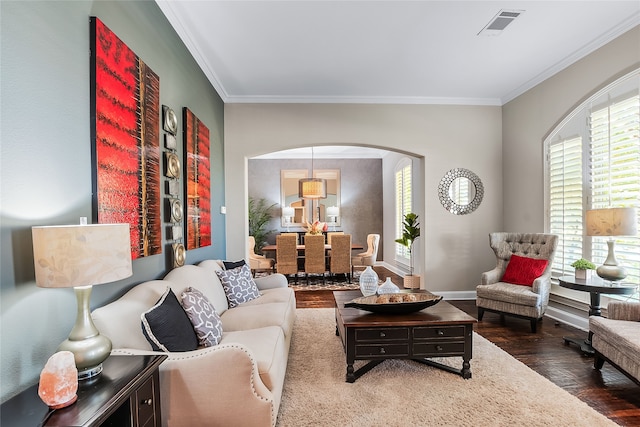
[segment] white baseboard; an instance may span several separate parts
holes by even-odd
[[[576,328],[585,331],[589,331],[589,324],[588,317],[583,317],[567,311],[563,310],[558,307],[548,306],[546,311],[545,316],[559,322]]]

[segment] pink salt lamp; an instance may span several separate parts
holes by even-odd
[[[73,353],[69,351],[61,351],[52,355],[48,360],[40,375],[40,380],[38,393],[43,402],[53,409],[58,409],[63,408],[72,404],[77,400],[78,378],[78,374]]]

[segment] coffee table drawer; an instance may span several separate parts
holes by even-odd
[[[384,358],[395,357],[409,357],[409,344],[379,344],[381,345],[372,344],[370,345],[355,345],[355,358],[371,358],[380,357]]]
[[[464,355],[465,345],[464,341],[460,342],[436,342],[414,343],[413,348],[413,356],[420,357],[432,357],[441,356]]]
[[[409,328],[376,328],[368,329],[364,328],[355,330],[355,338],[356,342],[374,341],[377,342],[391,340],[408,340],[409,336]]]
[[[463,326],[453,325],[455,326],[422,327],[417,327],[413,328],[413,333],[414,339],[448,338],[455,337],[465,337],[465,327]]]

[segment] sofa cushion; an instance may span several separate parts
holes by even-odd
[[[260,293],[252,277],[250,269],[247,265],[229,270],[218,270],[216,272],[221,282],[229,304],[229,308],[233,308],[240,304],[251,300],[260,297]]]
[[[221,317],[223,325],[224,332],[238,331],[261,328],[271,326],[279,326],[283,331],[286,338],[291,336],[295,315],[295,306],[288,303],[272,303],[268,304],[257,304],[253,305],[245,304],[240,305],[224,313]]]
[[[223,261],[223,264],[226,270],[231,270],[235,268],[242,267],[240,266],[246,265],[246,263],[244,259],[237,261]]]
[[[532,286],[534,280],[543,274],[548,264],[548,260],[524,257],[513,254],[508,263],[504,274],[501,280],[503,282],[519,285]]]
[[[181,294],[183,307],[193,326],[197,336],[199,345],[206,347],[217,345],[222,337],[222,323],[220,317],[216,312],[211,303],[199,290],[191,287]]]
[[[142,331],[154,350],[166,352],[175,351],[191,351],[197,349],[198,345],[198,340],[192,325],[187,315],[169,286],[167,289],[155,306],[141,314]]]

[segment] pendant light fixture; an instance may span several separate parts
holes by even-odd
[[[326,192],[326,180],[319,178],[313,178],[313,169],[314,154],[313,147],[311,147],[311,178],[305,178],[299,180],[299,197],[306,199],[324,199],[327,197]]]

